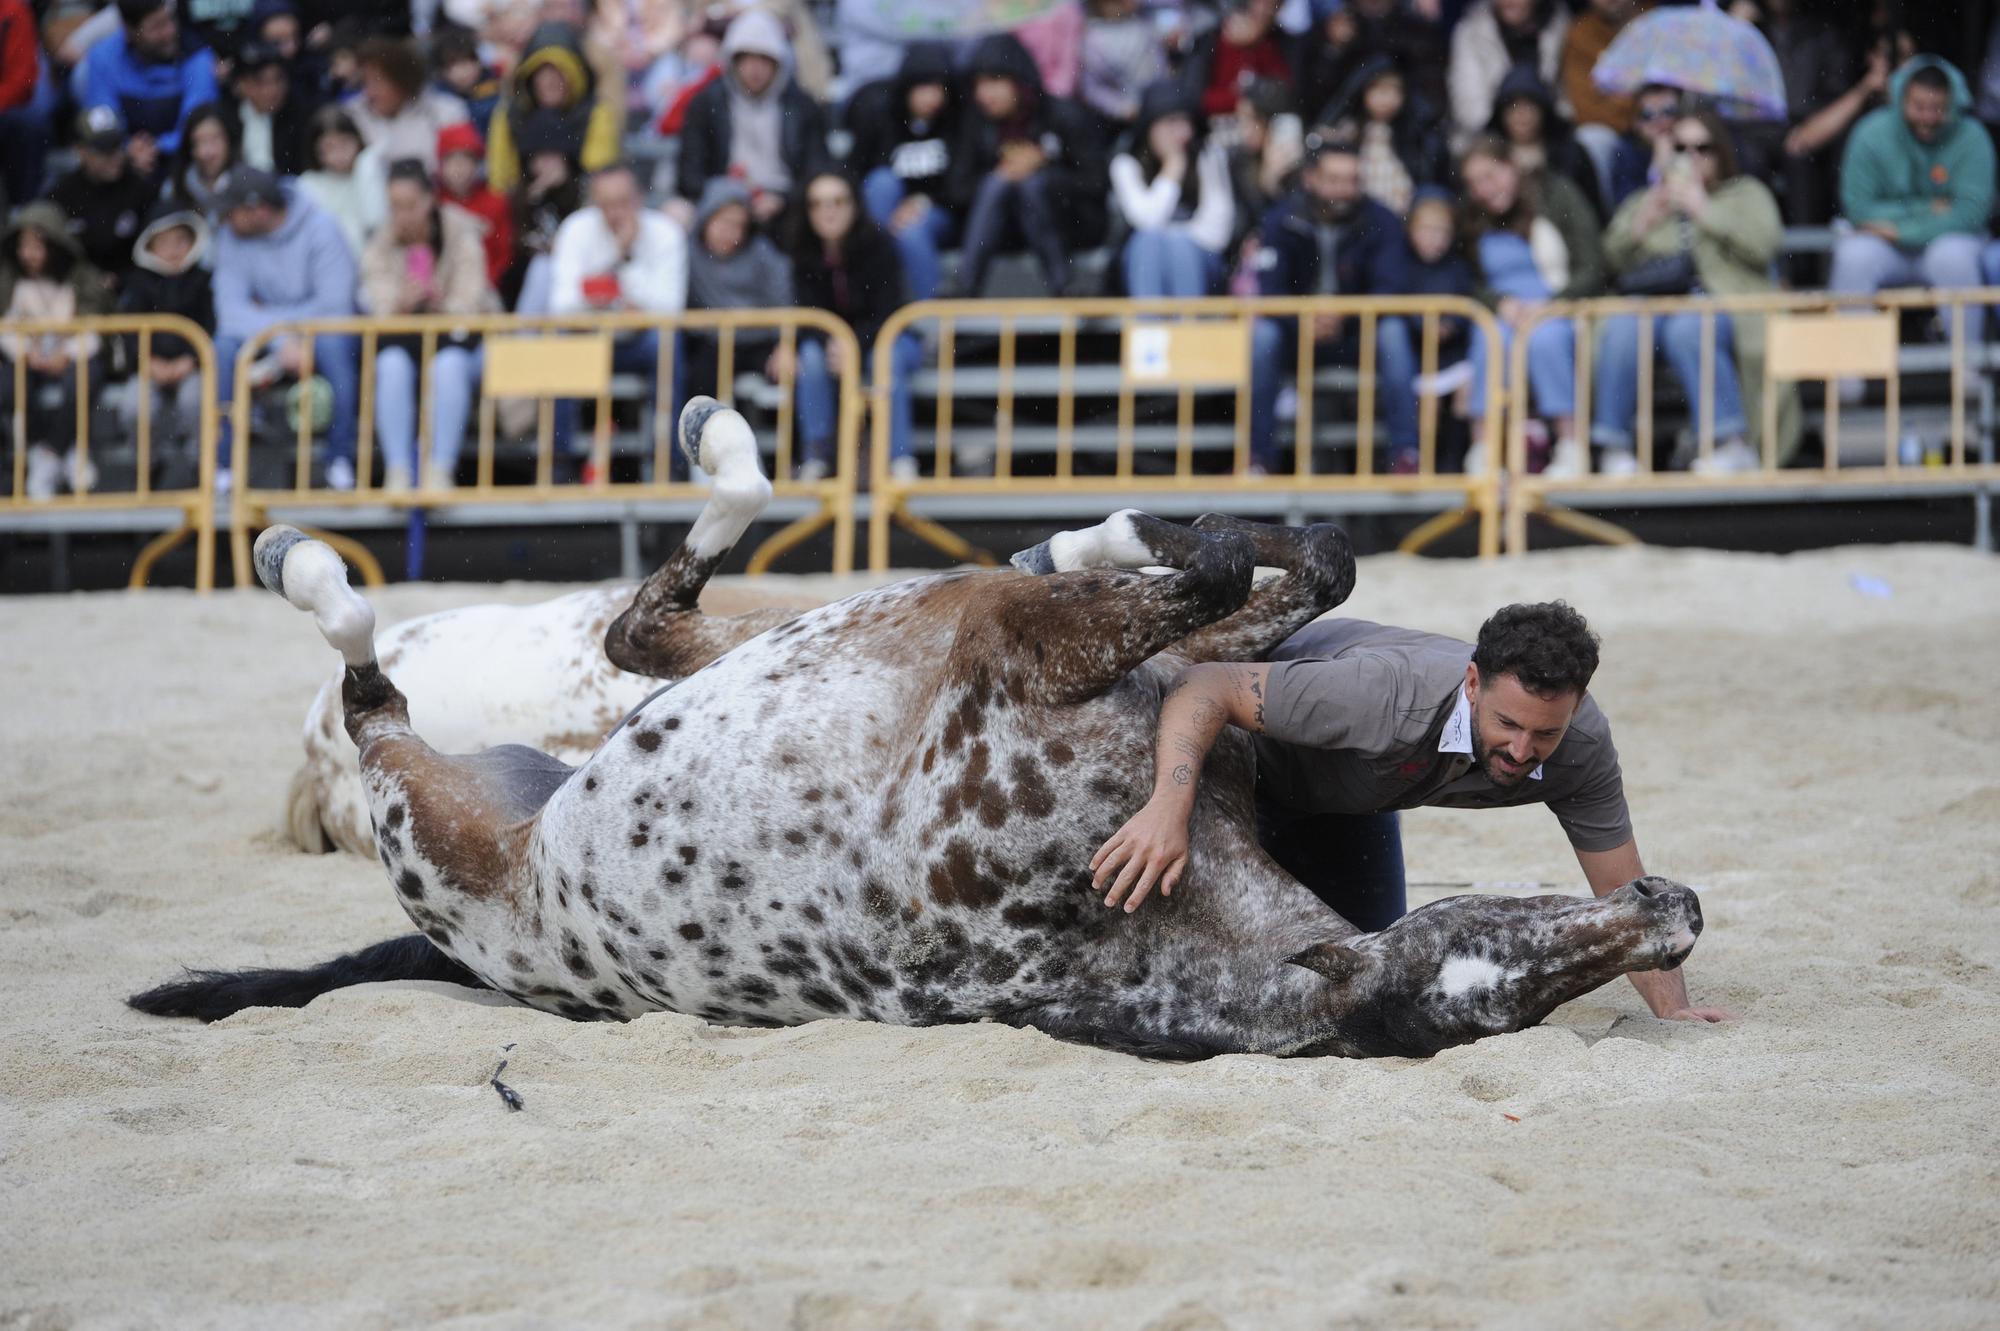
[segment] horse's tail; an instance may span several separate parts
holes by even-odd
[[[127,998],[130,1007],[153,1015],[189,1017],[210,1023],[250,1007],[303,1007],[321,994],[352,985],[397,980],[445,981],[477,988],[490,987],[420,934],[414,933],[348,953],[316,966],[301,969],[187,970],[184,977]]]

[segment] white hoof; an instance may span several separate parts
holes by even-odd
[[[681,443],[689,458],[713,479],[709,500],[686,540],[688,545],[700,558],[715,558],[731,548],[772,497],[772,485],[762,472],[754,434],[741,414],[709,397],[695,397],[684,407],[680,420]]]
[[[358,667],[372,663],[375,614],[370,604],[349,586],[345,564],[331,547],[289,526],[268,527],[257,539],[253,557],[260,581],[297,608],[312,613],[322,636],[341,653],[348,667]]]

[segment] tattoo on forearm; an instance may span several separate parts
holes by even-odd
[[[1210,699],[1204,698],[1196,703],[1191,719],[1197,726],[1205,729],[1218,728],[1226,716],[1225,710]]]
[[[1191,767],[1184,763],[1176,766],[1171,772],[1172,780],[1178,785],[1185,786],[1191,783],[1192,777]]]

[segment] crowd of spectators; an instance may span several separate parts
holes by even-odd
[[[1464,295],[1497,312],[1503,346],[1447,322],[1443,357],[1471,374],[1420,375],[1412,320],[1375,320],[1376,401],[1390,469],[1417,467],[1419,394],[1459,391],[1477,467],[1486,365],[1519,331],[1551,471],[1632,473],[1640,338],[1630,319],[1602,327],[1588,422],[1576,420],[1575,327],[1535,316],[1543,302],[1606,293],[1754,292],[1774,286],[1783,225],[1838,224],[1830,285],[1843,292],[2000,279],[1990,122],[2000,119],[2000,28],[1975,79],[1916,49],[1885,0],[1846,27],[1817,20],[1793,0],[1737,0],[1778,50],[1791,102],[1782,122],[1732,122],[1669,87],[1612,97],[1594,86],[1591,67],[1646,0],[1315,0],[1067,0],[1020,27],[955,43],[892,43],[867,27],[864,4],[766,0],[736,10],[657,0],[386,0],[334,7],[317,0],[119,0],[105,8],[0,0],[0,318],[49,320],[102,311],[181,314],[210,333],[225,367],[248,338],[287,320],[345,316],[823,307],[855,328],[869,370],[879,329],[907,300],[983,294],[998,256],[1025,253],[1052,294]],[[76,361],[101,356],[129,414],[145,403],[167,439],[192,435],[200,373],[185,341],[156,338],[141,384],[128,346],[17,334],[0,341],[0,394],[25,363],[31,495],[90,485],[71,459]],[[385,487],[450,486],[483,371],[477,336],[444,337],[433,362],[429,431],[419,431],[418,339],[383,337],[373,369]],[[252,384],[298,380],[287,407],[324,420],[326,484],[353,486],[360,340],[330,335],[270,343]],[[802,475],[831,467],[841,347],[804,335],[788,365],[776,336],[741,343],[737,359],[796,384]],[[1710,390],[1719,470],[1756,465],[1761,329],[1720,318]],[[1264,318],[1253,327],[1252,466],[1278,468],[1300,323]],[[892,349],[893,467],[914,475],[908,383],[923,343],[905,334]],[[1698,322],[1664,319],[1655,340],[1689,398],[1702,389]],[[1304,328],[1325,363],[1360,359],[1358,321],[1321,316]],[[674,358],[679,387],[714,376],[715,340],[686,333]],[[584,468],[578,403],[558,403],[554,427],[565,472]],[[656,334],[617,337],[617,368],[646,375],[661,361]],[[1799,436],[1796,402],[1779,407],[1782,457]],[[632,137],[674,146],[628,162]]]

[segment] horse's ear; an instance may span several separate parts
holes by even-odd
[[[1328,942],[1315,945],[1287,959],[1288,963],[1310,970],[1337,984],[1346,984],[1358,976],[1365,965],[1365,959],[1359,952],[1338,943]]]

